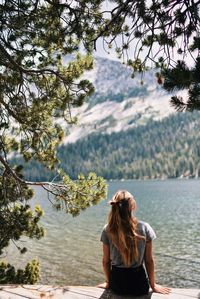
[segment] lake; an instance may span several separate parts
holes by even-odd
[[[100,238],[101,231],[107,220],[107,217],[110,207],[107,202],[118,189],[126,189],[133,194],[137,202],[137,210],[136,215],[138,219],[149,222],[156,232],[157,238],[153,243],[156,262],[156,272],[157,282],[168,285],[172,287],[183,287],[200,288],[200,180],[165,180],[163,181],[116,181],[108,183],[108,198],[96,206],[90,208],[83,212],[79,216],[74,218],[64,213],[64,211],[55,211],[47,198],[45,191],[40,188],[35,188],[35,193],[34,204],[40,203],[45,212],[42,222],[46,230],[46,234],[44,238],[39,241],[23,239],[23,245],[27,246],[29,250],[25,255],[18,254],[16,249],[12,245],[8,251],[8,260],[21,268],[29,259],[38,258],[40,262],[42,271],[40,283],[45,284],[78,285],[95,285],[104,281],[103,273],[101,263],[102,256]]]

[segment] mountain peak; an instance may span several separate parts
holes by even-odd
[[[146,71],[144,75],[137,74],[134,79],[131,76],[132,70],[119,62],[100,57],[96,57],[94,63],[94,69],[85,73],[84,78],[88,79],[95,85],[95,92],[82,107],[72,109],[72,115],[78,117],[78,123],[72,126],[68,126],[69,132],[63,143],[69,143],[76,142],[78,139],[83,138],[94,132],[107,133],[117,132],[131,128],[140,125],[145,125],[150,119],[159,120],[176,111],[171,106],[169,101],[171,96],[162,89],[156,82],[155,70]],[[144,83],[141,85],[141,80]]]

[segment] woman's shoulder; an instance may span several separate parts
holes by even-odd
[[[140,220],[138,220],[137,226],[140,227],[146,227],[150,226],[150,224],[144,221]]]
[[[101,235],[100,241],[107,245],[111,244],[110,243],[109,238],[107,232],[107,224],[106,224],[103,229]]]
[[[105,224],[103,228],[103,231],[106,231],[108,227],[108,224]]]
[[[144,221],[139,220],[137,226],[137,230],[138,228],[139,233],[147,237],[147,239],[148,239],[152,240],[156,238],[156,235],[154,230],[149,223],[148,223]]]
[[[108,224],[106,224],[104,226],[103,225],[102,234],[106,234],[107,236],[108,232]]]

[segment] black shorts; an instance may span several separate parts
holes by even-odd
[[[123,295],[127,294],[128,295],[133,295],[138,296],[147,294],[149,291],[149,283],[146,272],[143,266],[142,265],[136,268],[124,268],[113,266],[112,267],[110,275],[110,287],[115,293]]]

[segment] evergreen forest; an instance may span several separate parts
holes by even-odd
[[[79,140],[75,143],[60,146],[58,150],[58,156],[61,162],[62,167],[71,178],[76,179],[79,173],[87,174],[88,172],[93,171],[109,180],[114,179],[145,179],[186,178],[200,177],[200,131],[199,133],[200,117],[199,112],[195,111],[193,112],[177,113],[159,121],[150,120],[146,125],[139,126],[128,130],[110,134],[92,134],[85,138]],[[33,160],[28,167],[25,164],[25,175],[27,179],[36,180],[53,180],[54,174],[49,172]]]

